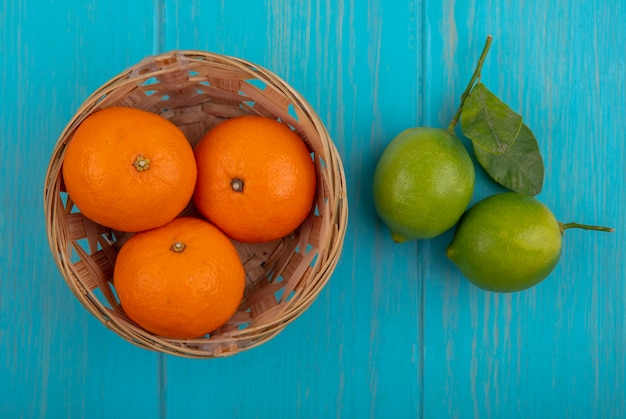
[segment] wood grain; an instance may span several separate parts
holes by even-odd
[[[206,377],[220,377],[239,365],[260,389],[272,388],[278,383],[284,383],[284,396],[278,404],[263,391],[250,393],[248,388],[220,387],[218,400],[247,399],[246,403],[225,403],[217,410],[221,415],[243,417],[338,416],[383,415],[389,413],[417,412],[419,399],[419,296],[415,243],[395,249],[387,232],[379,225],[371,203],[371,178],[376,156],[387,142],[409,123],[414,124],[417,116],[418,90],[414,82],[418,77],[419,45],[407,41],[413,28],[407,21],[417,18],[414,4],[400,10],[373,3],[369,10],[348,5],[336,5],[332,2],[313,3],[304,11],[285,2],[269,2],[243,11],[235,4],[220,9],[219,20],[230,21],[234,15],[244,22],[254,20],[256,27],[266,38],[278,40],[252,54],[250,59],[274,71],[302,93],[318,111],[343,156],[353,156],[344,160],[350,202],[365,202],[351,208],[350,233],[345,242],[342,262],[327,289],[309,311],[277,338],[250,354],[244,353],[237,359],[193,367],[198,373],[196,385],[184,385],[191,379],[184,360],[168,359],[167,380],[169,384],[167,398],[168,412],[187,412],[185,393],[209,408],[213,403],[201,381]],[[234,32],[227,40],[200,34],[190,46],[234,55],[249,35]],[[175,28],[182,27],[192,12],[181,5],[169,11],[178,17],[167,21]],[[396,115],[385,120],[380,104],[398,101]],[[194,11],[207,19],[198,26],[210,27],[219,26],[209,11],[199,8]],[[383,28],[383,21],[404,19],[404,31],[398,32]],[[396,52],[408,57],[405,67],[385,65]],[[397,92],[394,80],[407,80],[407,88]],[[191,40],[182,38],[169,41],[174,49]],[[409,379],[400,389],[396,385],[399,373]],[[397,278],[388,276],[398,265],[403,267]],[[365,33],[355,29],[367,27],[366,39],[357,39]],[[382,47],[386,44],[399,46],[391,51]],[[403,326],[408,321],[411,325],[407,331]]]
[[[511,295],[495,295],[474,289],[441,257],[428,275],[441,280],[428,281],[425,292],[426,310],[425,333],[425,417],[441,411],[452,417],[613,417],[623,415],[625,386],[624,327],[625,277],[622,242],[624,203],[610,198],[624,195],[624,138],[613,117],[625,109],[623,96],[613,94],[624,89],[624,77],[615,77],[615,67],[625,67],[617,57],[625,45],[624,37],[607,38],[623,29],[619,16],[625,9],[612,9],[604,1],[575,8],[567,2],[537,4],[539,13],[527,13],[529,5],[503,8],[444,2],[439,10],[431,9],[428,19],[438,26],[441,37],[434,41],[432,50],[455,51],[455,59],[433,56],[432,69],[440,65],[448,71],[433,75],[433,92],[442,91],[447,98],[452,97],[451,87],[460,92],[473,68],[487,32],[495,37],[481,80],[522,115],[537,137],[546,163],[545,187],[539,198],[564,222],[573,219],[592,224],[610,223],[618,232],[611,235],[567,230],[561,262],[550,277],[534,289]],[[499,190],[482,176],[477,183],[476,199]],[[435,239],[430,245],[441,255],[450,238]],[[448,119],[433,111],[433,119],[443,123]],[[444,102],[447,116],[453,107]],[[447,349],[444,361],[439,348]],[[441,322],[428,322],[429,316]]]
[[[300,4],[283,0],[236,2],[205,0],[103,1],[38,3],[18,0],[0,6],[0,89],[4,93],[0,106],[0,235],[6,242],[0,257],[0,417],[186,417],[192,415],[231,418],[396,417],[401,418],[626,417],[626,270],[623,245],[626,192],[626,145],[622,120],[626,110],[626,3],[596,0],[580,4],[563,0],[491,3],[486,1],[347,1],[315,0]],[[94,320],[71,295],[50,258],[43,217],[43,183],[49,156],[59,134],[85,97],[104,82],[147,55],[177,49],[201,49],[241,57],[275,71],[315,106],[344,158],[351,214],[342,259],[329,283],[312,307],[269,343],[231,358],[203,361],[171,357],[137,349]],[[537,136],[546,166],[546,181],[540,198],[561,221],[612,225],[614,234],[567,230],[560,264],[544,282],[529,291],[505,295],[482,292],[465,281],[444,253],[454,231],[428,241],[394,244],[372,205],[371,178],[378,156],[396,134],[414,125],[448,126],[488,33],[495,37],[482,75],[482,82],[520,114]],[[473,202],[501,190],[477,167],[477,183]]]
[[[0,257],[0,417],[118,417],[122,415],[158,415],[158,357],[127,344],[93,319],[77,302],[60,276],[50,255],[43,218],[43,185],[50,155],[57,138],[77,107],[92,90],[121,70],[130,62],[152,52],[152,16],[149,12],[146,21],[128,33],[127,28],[137,25],[132,21],[151,9],[151,2],[121,3],[84,2],[78,9],[28,1],[3,2],[0,12],[1,75],[3,99],[0,103],[2,126],[0,164],[1,194],[0,235],[5,241]]]

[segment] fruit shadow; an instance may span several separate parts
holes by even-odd
[[[384,140],[372,142],[367,153],[361,154],[361,160],[352,160],[347,162],[346,166],[349,201],[350,205],[349,210],[352,219],[359,223],[358,224],[374,231],[368,232],[368,235],[372,233],[379,237],[386,228],[376,211],[373,196],[373,182],[374,172],[378,161],[388,143],[391,142],[392,138],[385,138]],[[390,241],[392,239],[387,231],[387,235]]]

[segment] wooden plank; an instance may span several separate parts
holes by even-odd
[[[155,417],[159,411],[158,356],[139,349],[124,341],[95,320],[79,304],[62,279],[50,255],[44,222],[42,197],[48,160],[58,136],[84,98],[103,83],[131,64],[153,51],[152,2],[88,1],[77,7],[52,3],[15,0],[4,4],[0,9],[0,39],[2,62],[0,66],[2,131],[0,139],[0,236],[5,240],[0,258],[0,417]]]
[[[182,417],[191,414],[237,417],[626,417],[626,276],[623,248],[626,150],[621,120],[626,112],[625,3],[599,0],[573,5],[566,1],[494,4],[483,1],[336,2],[320,0],[298,5],[284,0],[245,3],[209,1],[88,1],[74,8],[16,0],[0,7],[0,86],[7,99],[0,102],[0,236],[8,241],[0,255],[0,417]],[[329,284],[309,310],[267,344],[229,359],[202,361],[163,356],[133,347],[93,319],[70,293],[49,256],[41,200],[45,170],[56,139],[83,99],[103,82],[147,55],[175,48],[207,50],[242,57],[273,70],[303,94],[318,111],[344,158],[350,206],[350,218],[343,256]],[[468,284],[444,255],[453,231],[430,241],[395,245],[374,212],[371,200],[371,178],[377,158],[390,140],[403,129],[415,125],[447,126],[488,32],[495,36],[482,81],[523,116],[539,140],[546,163],[546,184],[540,197],[561,220],[613,225],[617,231],[611,235],[570,230],[566,233],[562,261],[548,280],[529,291],[511,295],[487,294]],[[498,190],[479,169],[475,201]]]
[[[396,246],[378,220],[373,208],[371,192],[371,178],[377,158],[385,145],[404,128],[415,125],[420,117],[419,96],[421,61],[419,20],[421,12],[418,2],[391,7],[389,2],[375,1],[367,5],[351,2],[315,1],[304,5],[286,1],[265,1],[245,5],[225,2],[197,1],[192,4],[168,2],[166,8],[166,49],[196,48],[242,57],[274,71],[304,95],[318,111],[344,158],[350,206],[350,219],[342,259],[327,287],[310,309],[269,343],[231,358],[203,363],[167,357],[167,413],[173,417],[208,411],[220,417],[384,417],[419,412],[420,364],[420,309],[421,289],[418,274],[416,243]]]
[[[458,103],[459,97],[472,72],[488,32],[495,37],[483,74],[482,82],[522,115],[537,137],[546,163],[546,182],[539,199],[550,206],[559,220],[611,225],[617,229],[612,235],[567,230],[560,264],[548,279],[530,291],[509,295],[488,294],[468,284],[443,254],[452,234],[429,242],[425,255],[430,260],[424,294],[425,308],[424,417],[621,417],[626,413],[625,312],[626,280],[623,252],[626,148],[619,121],[625,110],[625,38],[615,34],[623,32],[626,9],[622,3],[597,0],[581,4],[535,1],[497,5],[486,2],[429,2],[426,20],[429,30],[426,102],[430,104],[426,116],[428,122],[447,125]],[[480,171],[475,200],[498,191]]]

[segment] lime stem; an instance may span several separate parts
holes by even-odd
[[[483,50],[479,59],[476,67],[471,79],[462,95],[460,100],[460,104],[454,117],[448,126],[448,130],[452,135],[459,120],[465,101],[476,81],[480,77],[483,65],[491,44],[492,36],[488,34]]]
[[[590,230],[606,232],[614,232],[614,228],[599,226],[592,226],[578,223],[574,222],[569,222],[571,223],[559,223],[562,234],[566,229],[573,228],[577,228],[586,230]]]

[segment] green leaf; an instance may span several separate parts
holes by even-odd
[[[460,121],[463,134],[488,152],[493,153],[504,153],[516,140],[522,125],[522,117],[513,111],[503,102],[485,87],[482,83],[478,82],[473,88],[463,104]]]
[[[480,145],[473,143],[476,157],[479,163],[493,180],[507,188],[523,194],[533,196],[539,194],[542,190],[544,178],[544,166],[536,138],[529,128],[524,123],[514,144],[509,147],[505,153],[494,154],[484,150]]]

